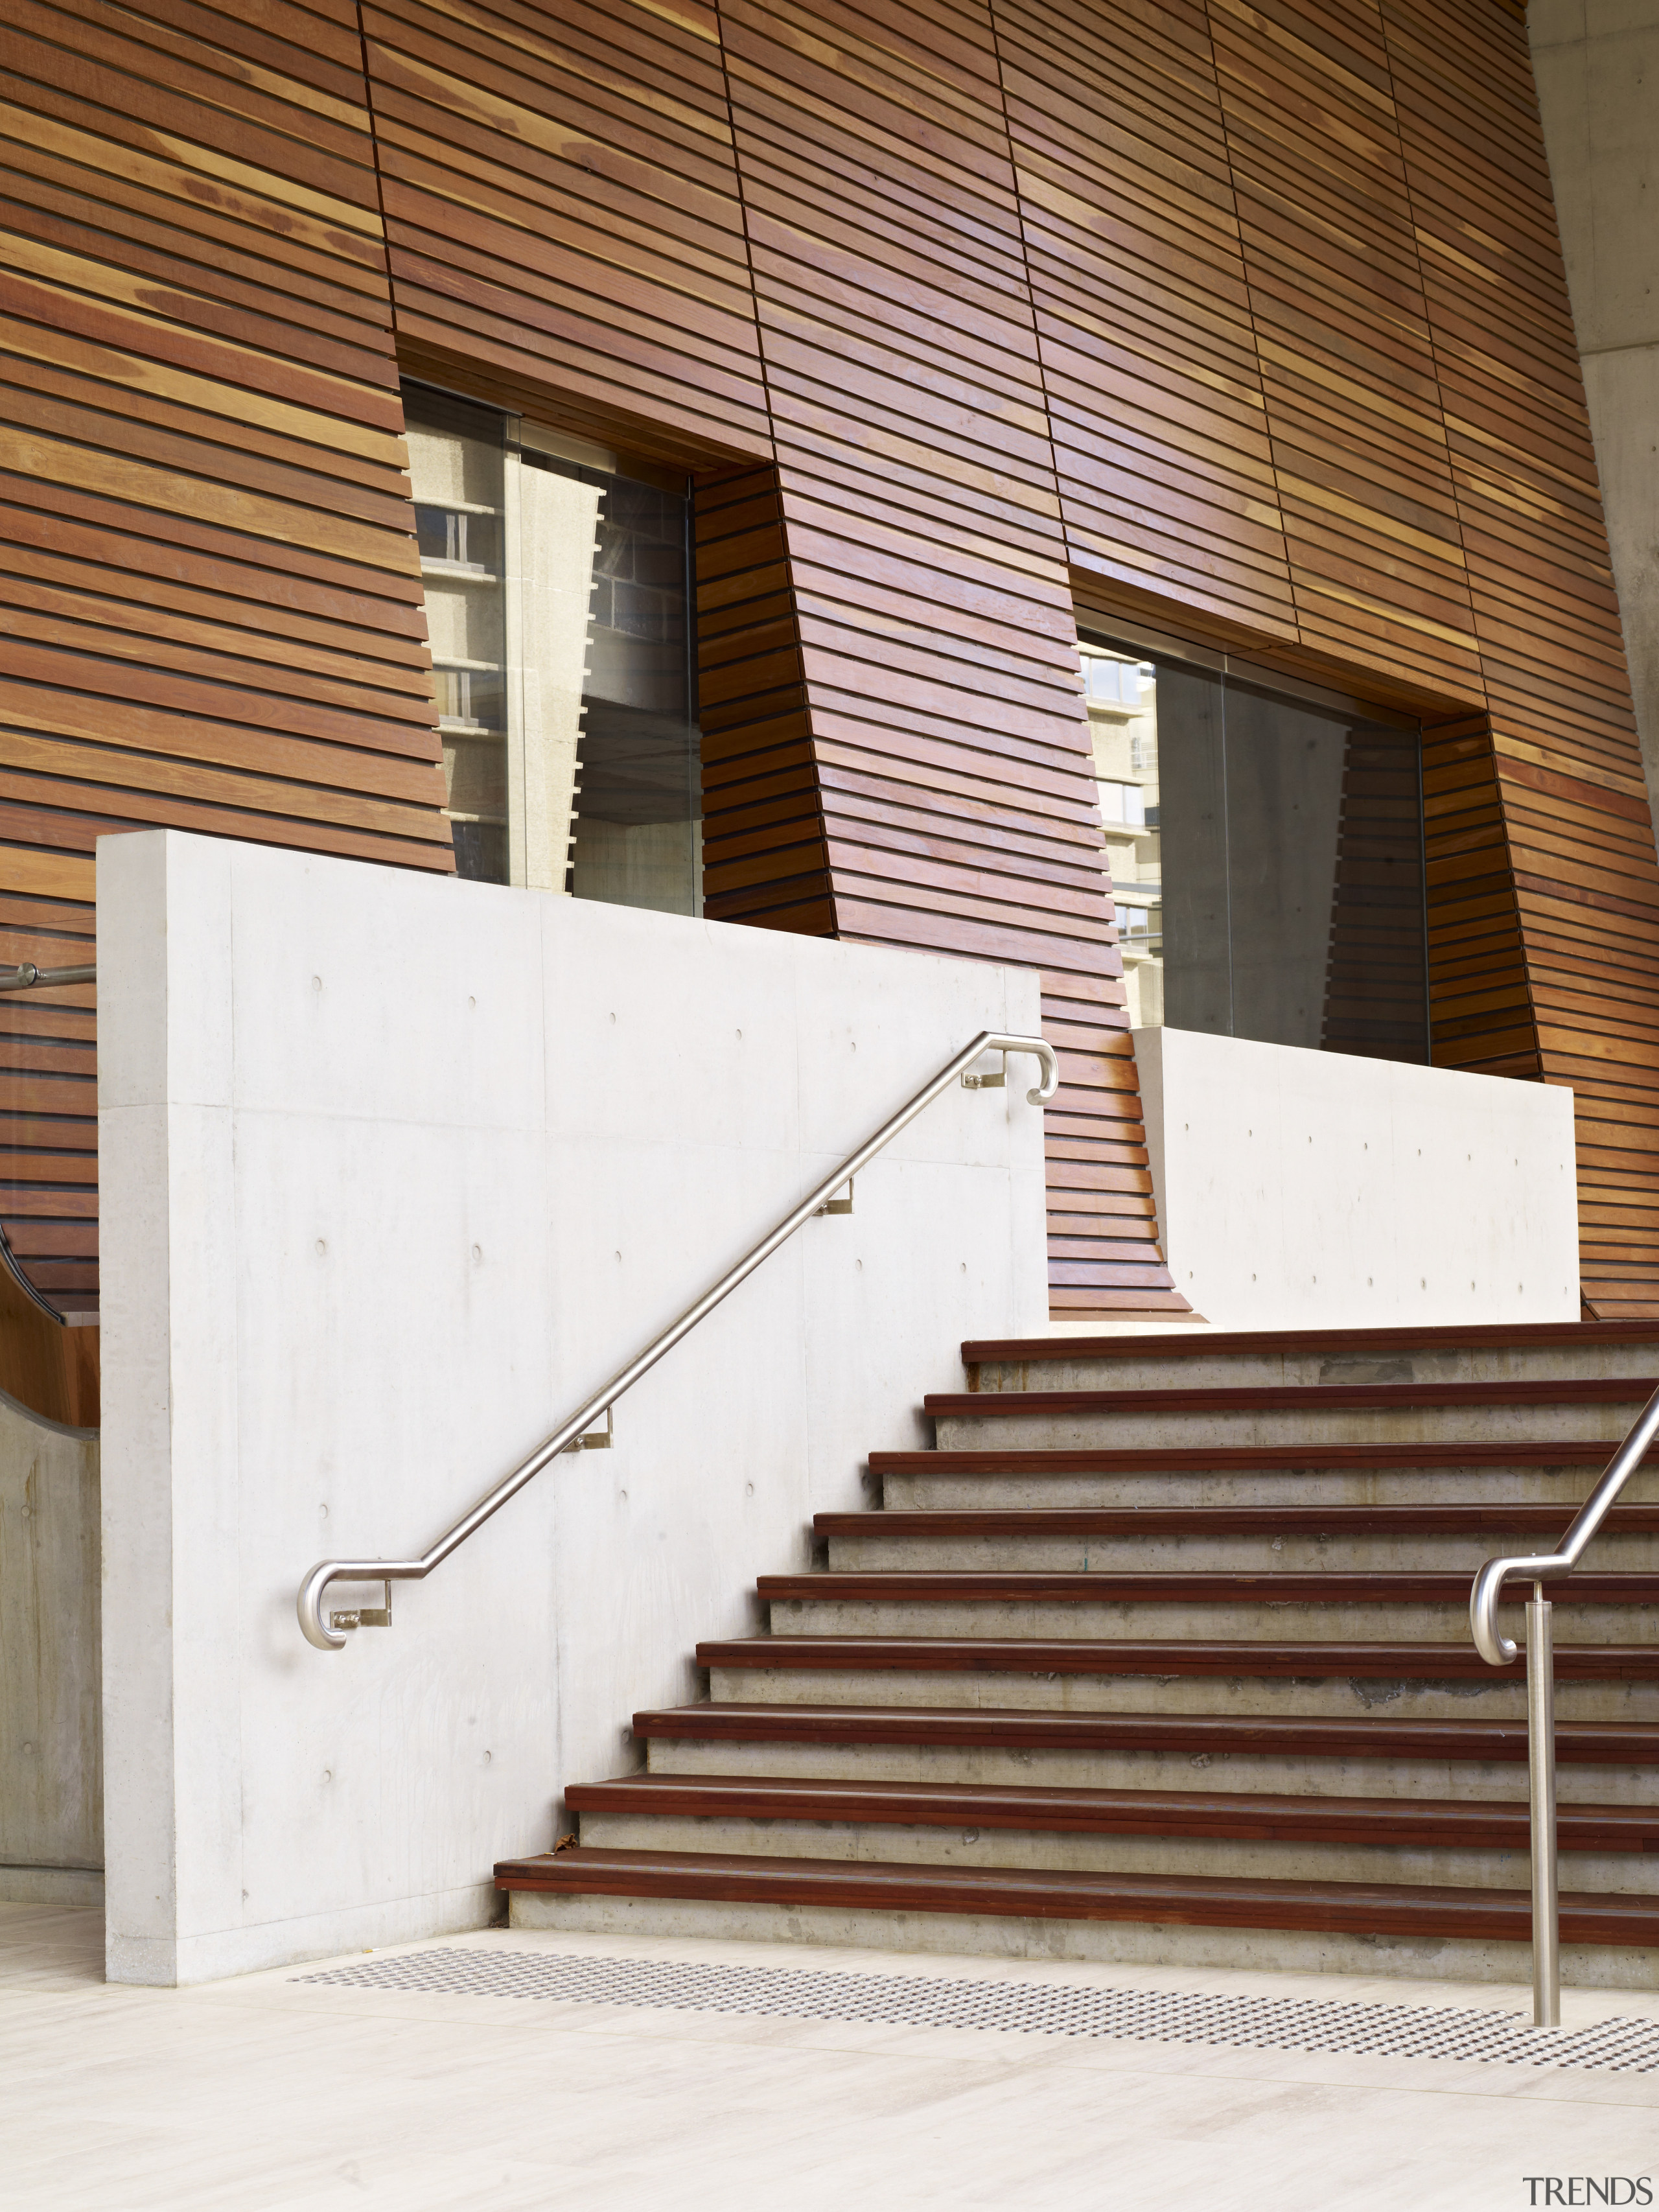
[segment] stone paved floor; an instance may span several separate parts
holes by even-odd
[[[1659,2077],[1533,2070],[1432,2060],[1335,2057],[322,1987],[295,1981],[294,1967],[182,1992],[106,1986],[100,1977],[101,1917],[92,1911],[0,1905],[0,2205],[5,2212],[262,2212],[275,2208],[612,2212],[889,2212],[948,2206],[1031,2212],[1101,2207],[1498,2212],[1547,2200],[1526,2176],[1650,2177],[1659,2201]],[[897,1974],[1527,2009],[1525,1993],[1466,1985],[1188,1970],[1037,1966],[692,1941],[493,1931],[447,1944]],[[1620,2014],[1659,2019],[1659,1996],[1568,1994],[1569,2027]]]

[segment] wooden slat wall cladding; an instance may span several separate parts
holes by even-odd
[[[449,867],[395,389],[399,368],[683,466],[696,477],[709,907],[736,920],[1031,963],[1042,972],[1066,1086],[1049,1124],[1056,1309],[1179,1308],[1157,1247],[1076,664],[1074,595],[1425,714],[1435,1056],[1444,1064],[1573,1085],[1578,1095],[1586,1292],[1601,1312],[1658,1311],[1659,884],[1522,24],[1500,0],[267,0],[252,17],[194,0],[14,0],[3,27],[9,251],[0,341],[15,429],[6,447],[0,958],[72,957],[90,930],[90,842],[100,829],[159,821],[424,866]],[[94,1282],[89,1011],[71,999],[0,1009],[9,1066],[0,1219],[33,1279],[62,1304],[88,1303]]]
[[[830,904],[841,937],[1030,963],[1042,973],[1045,1029],[1061,1052],[1062,1088],[1048,1115],[1051,1303],[1060,1313],[1184,1306],[1158,1254],[1112,908],[1094,792],[1055,476],[990,13],[983,4],[811,6],[796,0],[724,0],[720,12],[775,451],[780,541],[756,546],[763,562],[787,547]],[[797,789],[714,874],[715,912],[763,919],[763,901],[808,900],[783,921],[820,910],[804,847],[776,835]]]
[[[1542,1077],[1521,924],[1489,720],[1484,713],[1424,724],[1423,775],[1433,1048],[1437,1064],[1487,1074],[1535,1080]]]
[[[523,0],[365,0],[362,17],[402,356],[407,368],[512,404],[528,389],[553,392],[570,427],[676,459],[711,449],[769,459],[771,448],[715,9],[696,0],[662,9],[617,0],[539,5]]]
[[[1,31],[5,247],[0,284],[0,371],[9,430],[0,455],[0,961],[83,959],[93,927],[93,842],[100,832],[160,823],[434,869],[452,868],[410,514],[387,283],[354,8],[267,0],[255,15],[177,0],[112,7],[11,0]],[[95,1111],[90,990],[0,1001],[0,1223],[27,1278],[63,1311],[96,1310]]]
[[[1583,1284],[1592,1310],[1608,1316],[1659,1312],[1659,878],[1522,13],[1491,0],[1218,0],[1139,14],[1132,0],[996,0],[1073,562],[1084,599],[1362,691],[1424,710],[1434,1056],[1440,1065],[1572,1085],[1577,1102]],[[1080,144],[1086,190],[1066,186],[1070,147]]]
[[[1474,0],[1382,0],[1393,87],[1412,198],[1489,724],[1490,763],[1515,912],[1485,994],[1498,1050],[1575,1089],[1577,1117],[1582,1280],[1591,1310],[1607,1318],[1659,1311],[1659,877],[1523,23]]]
[[[835,934],[836,915],[798,616],[776,471],[769,465],[700,482],[695,500],[696,613],[702,756],[704,911],[713,918],[826,936]]]
[[[1405,1060],[1423,1059],[1428,1029],[1427,981],[1421,939],[1425,889],[1420,856],[1419,738],[1411,729],[1372,726],[1351,730],[1346,739],[1338,830],[1337,859],[1321,1041],[1323,1050]]]
[[[1209,0],[1214,48],[1297,628],[1303,641],[1455,693],[1479,677],[1455,505],[1381,14],[1364,0],[1332,0],[1311,8],[1281,1]]]
[[[550,393],[570,426],[697,464],[711,447],[766,461],[752,472],[699,470],[698,575],[708,910],[718,917],[1039,965],[1066,1087],[1047,1120],[1057,1199],[1051,1264],[1058,1308],[1184,1307],[1158,1253],[1080,695],[1064,545],[988,11],[725,7],[660,13],[611,0],[569,8],[370,0],[364,15],[400,347],[405,365],[491,398]]]
[[[995,15],[1069,556],[1078,568],[1141,587],[1192,611],[1212,610],[1268,637],[1295,638],[1295,612],[1209,22],[1198,0],[997,0]]]

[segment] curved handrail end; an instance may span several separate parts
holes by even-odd
[[[1470,1593],[1470,1620],[1473,1638],[1480,1655],[1491,1666],[1510,1665],[1519,1656],[1519,1646],[1498,1631],[1496,1616],[1504,1583],[1512,1578],[1540,1581],[1544,1577],[1569,1571],[1575,1563],[1573,1558],[1564,1553],[1491,1559],[1477,1572]]]
[[[320,1650],[344,1649],[347,1635],[325,1626],[321,1614],[321,1601],[327,1587],[339,1571],[340,1562],[325,1560],[316,1565],[304,1577],[297,1595],[296,1606],[299,1625],[308,1643]]]
[[[1060,1078],[1058,1058],[1054,1048],[1045,1041],[1030,1048],[1038,1058],[1043,1072],[1038,1085],[1027,1091],[1027,1103],[1035,1106],[1044,1105],[1054,1097],[1058,1089]]]
[[[984,1032],[978,1042],[980,1049],[1001,1051],[1005,1062],[1010,1052],[1025,1053],[1038,1059],[1042,1072],[1038,1085],[1026,1092],[1027,1103],[1043,1106],[1055,1096],[1060,1078],[1056,1050],[1045,1038]]]

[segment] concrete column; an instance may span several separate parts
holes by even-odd
[[[1650,799],[1659,815],[1659,0],[1531,0],[1528,27],[1547,152],[1597,458]]]
[[[107,1978],[159,1984],[197,1978],[188,1958],[192,1936],[240,1917],[240,1816],[237,1653],[244,1635],[237,1572],[236,1307],[232,1183],[229,846],[192,844],[180,881],[168,882],[176,850],[163,836],[103,839],[97,853],[100,932],[100,1153],[103,1187],[106,1381],[102,1540]]]

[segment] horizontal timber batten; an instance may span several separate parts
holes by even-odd
[[[1522,21],[1503,0],[1371,0],[1358,12],[1085,10],[1071,0],[967,0],[953,9],[661,9],[623,0],[459,14],[431,0],[374,0],[349,21],[276,0],[248,27],[142,3],[120,20],[24,8],[7,27],[9,252],[0,286],[0,371],[15,419],[0,480],[0,583],[9,635],[0,757],[0,889],[9,957],[58,965],[90,950],[93,839],[156,822],[414,867],[453,869],[397,384],[412,374],[683,471],[694,479],[706,909],[716,919],[1032,967],[1065,1078],[1048,1120],[1052,1310],[1067,1319],[1188,1311],[1160,1253],[1076,644],[1077,616],[1361,698],[1423,723],[1432,1062],[1577,1091],[1583,1291],[1595,1314],[1659,1316],[1659,874]],[[0,1144],[22,1161],[0,1214],[25,1276],[68,1311],[96,1312],[90,1214],[49,1210],[41,1133],[83,1121],[64,1101],[76,1071],[14,1003],[0,1020]],[[1374,1042],[1358,981],[1343,991],[1343,1041]],[[90,999],[52,1042],[92,1063]]]

